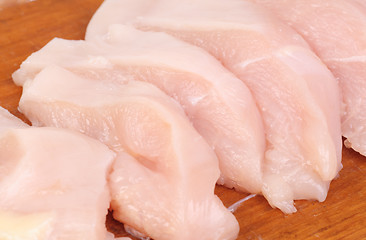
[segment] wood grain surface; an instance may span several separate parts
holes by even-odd
[[[295,201],[298,212],[291,215],[284,215],[281,211],[271,208],[262,196],[257,196],[242,204],[235,213],[241,227],[239,239],[262,239],[266,240],[273,239],[366,239],[366,158],[353,151],[343,148],[343,167],[337,179],[332,182],[326,202],[320,203],[313,201]],[[22,61],[33,52],[38,50],[54,37],[70,39],[83,39],[87,23],[103,0],[44,0],[26,1],[8,0],[5,4],[4,0],[0,0],[0,105],[6,108],[12,113],[25,120],[23,116],[18,112],[17,108],[22,89],[14,85],[10,75],[17,69]],[[215,191],[227,207],[248,195],[221,187],[217,187]],[[110,214],[107,220],[107,227],[119,236],[126,236],[122,225],[114,221]]]

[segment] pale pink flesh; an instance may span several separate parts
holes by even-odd
[[[339,81],[344,105],[342,116],[342,135],[347,138],[346,145],[366,156],[366,128],[364,127],[366,123],[366,103],[365,99],[366,85],[366,33],[364,30],[366,27],[366,3],[362,0],[272,0],[251,0],[268,8],[273,12],[277,14],[278,17],[291,26],[307,40],[311,47],[320,57]]]
[[[42,235],[42,239],[67,240],[104,240],[107,234],[105,222],[110,200],[109,191],[107,185],[107,177],[115,154],[100,142],[75,132],[51,128],[37,128],[33,127],[17,129],[12,127],[0,134],[0,195],[0,213],[6,212],[18,217],[25,216],[35,216],[44,215],[49,217],[47,227]],[[34,230],[32,238],[37,236]],[[0,123],[4,124],[3,118]]]
[[[121,81],[139,80],[152,83],[179,102],[197,130],[215,151],[220,161],[221,178],[219,183],[239,190],[257,193],[261,191],[262,185],[262,164],[265,147],[265,141],[262,120],[255,102],[246,86],[214,58],[201,49],[178,40],[164,33],[148,32],[142,32],[132,28],[120,25],[112,26],[106,36],[92,38],[89,42],[54,39],[43,48],[29,57],[13,75],[14,81],[21,85],[28,79],[32,79],[44,67],[52,65],[62,66],[74,72],[117,83]]]
[[[18,118],[13,115],[7,110],[3,108],[0,105],[0,134],[8,129],[17,128],[23,128],[28,127],[28,125]]]
[[[110,181],[114,217],[139,231],[155,239],[218,239],[235,239],[239,229],[238,224],[234,217],[214,194],[215,183],[219,176],[218,161],[210,147],[194,129],[179,105],[154,86],[144,82],[132,81],[123,85],[79,76],[61,68],[53,66],[45,68],[34,79],[25,83],[19,109],[36,125],[45,125],[75,129],[100,140],[115,150],[120,152],[114,165]]]
[[[114,236],[112,233],[108,233],[106,240],[131,240],[131,238],[127,237],[114,237]]]
[[[106,0],[93,17],[87,29],[86,39],[89,40],[96,36],[105,34],[111,24],[122,23],[132,25],[144,30],[164,31],[195,45],[202,47],[217,58],[229,69],[247,84],[257,102],[264,121],[267,144],[264,166],[264,194],[271,204],[286,212],[292,212],[296,210],[293,206],[293,199],[316,199],[322,202],[326,196],[330,179],[334,178],[341,167],[341,140],[339,112],[340,100],[336,81],[324,65],[310,50],[301,36],[279,21],[268,12],[258,6],[243,0],[216,0],[182,1],[160,0],[156,1],[140,0]]]

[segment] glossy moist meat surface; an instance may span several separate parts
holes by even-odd
[[[267,145],[263,167],[264,186],[262,192],[272,205],[287,213],[296,211],[293,205],[293,199],[316,199],[323,202],[327,194],[329,183],[337,174],[341,167],[341,138],[339,110],[340,104],[337,82],[329,71],[310,49],[300,35],[277,19],[262,7],[243,0],[187,1],[175,1],[161,0],[152,2],[144,0],[132,1],[106,0],[93,17],[87,29],[86,40],[90,39],[94,36],[106,33],[110,24],[125,23],[147,31],[163,31],[205,49],[219,60],[249,87],[259,107],[264,123]]]
[[[104,240],[107,233],[105,223],[110,201],[109,191],[107,185],[107,177],[115,154],[104,145],[95,140],[78,133],[60,129],[48,128],[24,127],[20,128],[3,121],[0,116],[0,124],[9,126],[8,130],[0,132],[0,238],[8,240],[12,239],[65,240],[77,239],[86,240]],[[18,120],[13,116],[13,120],[17,125]]]
[[[366,34],[364,30],[366,26],[366,7],[365,1],[359,0],[290,0],[270,1],[272,0],[252,0],[266,7],[276,14],[281,19],[292,27],[303,36],[332,72],[338,80],[342,95],[344,107],[342,113],[342,133],[346,139],[346,146],[350,147],[366,156],[366,130],[364,126],[366,123],[366,101],[364,101],[366,88]]]
[[[106,35],[94,38],[89,41],[74,41],[59,39],[54,39],[38,52],[32,54],[13,75],[14,81],[21,85],[47,66],[54,65],[62,66],[77,74],[113,83],[138,80],[152,83],[180,103],[195,128],[205,139],[219,158],[221,176],[219,183],[238,190],[254,193],[261,193],[262,183],[262,166],[265,144],[262,120],[253,98],[246,85],[227,70],[214,58],[201,49],[178,40],[164,33],[148,32],[143,32],[127,26],[117,25],[111,27]]]
[[[118,153],[110,180],[112,200],[111,206],[114,211],[114,217],[144,234],[156,239],[204,239],[231,240],[237,237],[239,227],[235,218],[223,205],[214,193],[215,184],[219,176],[218,160],[210,147],[192,126],[179,105],[157,88],[149,83],[134,81],[124,83],[111,83],[79,76],[59,67],[51,66],[41,71],[34,79],[26,83],[20,103],[20,109],[34,125],[44,125],[68,128],[80,131],[105,143]]]
[[[314,238],[327,239],[337,239],[344,238],[361,239],[365,238],[366,230],[364,224],[366,217],[366,203],[363,199],[366,193],[366,174],[366,162],[364,157],[350,149],[344,149],[342,162],[344,166],[338,178],[332,182],[326,201],[321,203],[310,201],[295,201],[295,205],[298,210],[297,214],[285,215],[277,209],[272,209],[262,196],[252,198],[241,205],[235,213],[241,228],[238,240],[262,238],[263,240],[274,239],[310,239]],[[15,86],[11,81],[11,75],[28,56],[42,47],[55,36],[70,39],[83,39],[86,26],[95,11],[103,1],[99,0],[44,0],[40,1],[23,1],[25,4],[17,4],[13,7],[6,7],[1,10],[0,15],[0,105],[7,108],[11,112],[24,119],[17,110],[22,88]],[[248,195],[219,186],[216,186],[216,193],[227,207],[238,200]],[[111,223],[111,215],[106,226],[118,236],[124,236],[123,227],[115,221]]]

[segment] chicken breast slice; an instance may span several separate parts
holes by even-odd
[[[342,94],[344,107],[342,113],[342,135],[347,138],[345,146],[352,148],[357,151],[366,156],[366,128],[364,127],[366,123],[366,103],[365,99],[366,87],[366,34],[364,30],[366,27],[366,5],[365,1],[343,0],[252,0],[268,8],[275,13],[281,19],[292,27],[303,36],[332,72],[339,82]]]
[[[114,234],[110,233],[108,233],[106,240],[131,240],[131,238],[127,237],[115,237]]]
[[[39,51],[31,55],[27,60],[23,62],[20,69],[13,74],[14,81],[21,85],[28,79],[32,79],[40,71],[47,66],[54,65],[61,66],[75,73],[113,82],[136,80],[150,82],[178,101],[184,109],[196,129],[205,139],[214,150],[219,159],[221,175],[219,183],[231,188],[234,187],[238,190],[259,193],[262,187],[262,164],[265,147],[265,140],[262,120],[256,104],[250,92],[243,82],[238,79],[221,65],[218,61],[203,50],[176,39],[164,33],[148,32],[143,32],[127,26],[117,25],[110,28],[107,35],[94,38],[88,42],[54,39]]]
[[[59,67],[51,66],[41,71],[34,80],[26,82],[20,102],[20,109],[31,121],[34,125],[43,125],[61,127],[77,130],[102,141],[119,153],[114,165],[110,181],[114,217],[153,239],[208,239],[235,239],[239,229],[236,219],[223,205],[214,192],[215,184],[219,176],[218,160],[210,147],[192,126],[179,104],[151,84],[144,82],[132,81],[123,85],[79,76]]]
[[[104,145],[95,140],[76,132],[52,128],[26,128],[9,129],[0,133],[0,238],[5,240],[28,239],[47,240],[51,239],[58,240],[104,240],[107,235],[105,222],[110,202],[110,197],[107,182],[107,175],[110,170],[115,154]]]
[[[163,31],[205,49],[219,60],[249,87],[258,105],[263,118],[267,144],[264,166],[264,182],[263,193],[272,205],[288,213],[296,211],[293,205],[293,199],[316,199],[323,202],[326,197],[329,183],[337,174],[341,167],[340,101],[336,80],[320,60],[310,51],[308,46],[301,36],[272,16],[271,13],[256,5],[244,0],[197,0],[185,1],[159,0],[155,1],[141,0],[106,0],[93,17],[87,29],[86,39],[89,40],[96,36],[105,34],[111,24],[122,23],[132,25],[143,30]]]
[[[10,113],[9,111],[2,107],[0,107],[0,134],[5,131],[9,129],[16,128],[24,128],[29,127],[28,125],[21,120]]]

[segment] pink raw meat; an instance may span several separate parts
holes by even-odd
[[[22,128],[29,127],[28,125],[13,115],[7,110],[1,107],[0,108],[0,133],[8,129],[15,128]]]
[[[366,45],[366,2],[363,0],[251,0],[267,7],[285,22],[291,26],[305,38],[313,49],[320,57],[339,81],[339,85],[342,93],[344,107],[342,114],[342,135],[347,138],[345,145],[352,148],[357,151],[366,156]]]
[[[164,31],[195,45],[202,47],[218,59],[247,85],[253,94],[263,117],[267,143],[264,165],[264,182],[263,193],[272,205],[288,213],[296,211],[293,203],[293,199],[316,199],[323,202],[326,197],[329,183],[337,174],[341,167],[340,101],[337,84],[331,73],[309,48],[301,36],[260,7],[245,0],[159,0],[155,1],[143,0],[106,0],[93,17],[88,27],[86,36],[87,42],[96,36],[105,34],[111,24],[122,23],[132,25],[143,30]]]
[[[151,84],[145,82],[133,81],[123,84],[83,77],[56,66],[50,66],[41,71],[35,78],[25,84],[20,102],[20,109],[31,121],[34,125],[45,125],[75,129],[100,140],[119,153],[110,178],[112,201],[111,205],[116,219],[157,240],[173,239],[182,240],[188,239],[225,240],[235,239],[240,229],[235,218],[222,204],[218,197],[214,195],[214,188],[219,175],[218,160],[210,147],[194,129],[180,106],[173,100]]]
[[[61,129],[28,127],[18,119],[1,109],[0,118],[2,129],[0,133],[0,239],[75,240],[104,240],[107,235],[105,224],[106,217],[110,201],[109,191],[107,185],[107,177],[115,154],[104,145],[97,141],[79,133]]]
[[[116,83],[120,81],[140,80],[152,83],[179,102],[197,130],[215,151],[220,161],[221,178],[218,183],[241,190],[256,193],[261,192],[262,184],[262,164],[265,147],[265,140],[262,119],[252,96],[246,86],[214,58],[201,49],[174,38],[164,33],[148,32],[139,31],[133,28],[120,25],[112,26],[106,36],[93,38],[90,42],[54,39],[38,52],[32,54],[13,75],[14,81],[20,85],[32,78],[40,71],[47,66],[54,65],[64,67],[73,72],[78,74]]]

